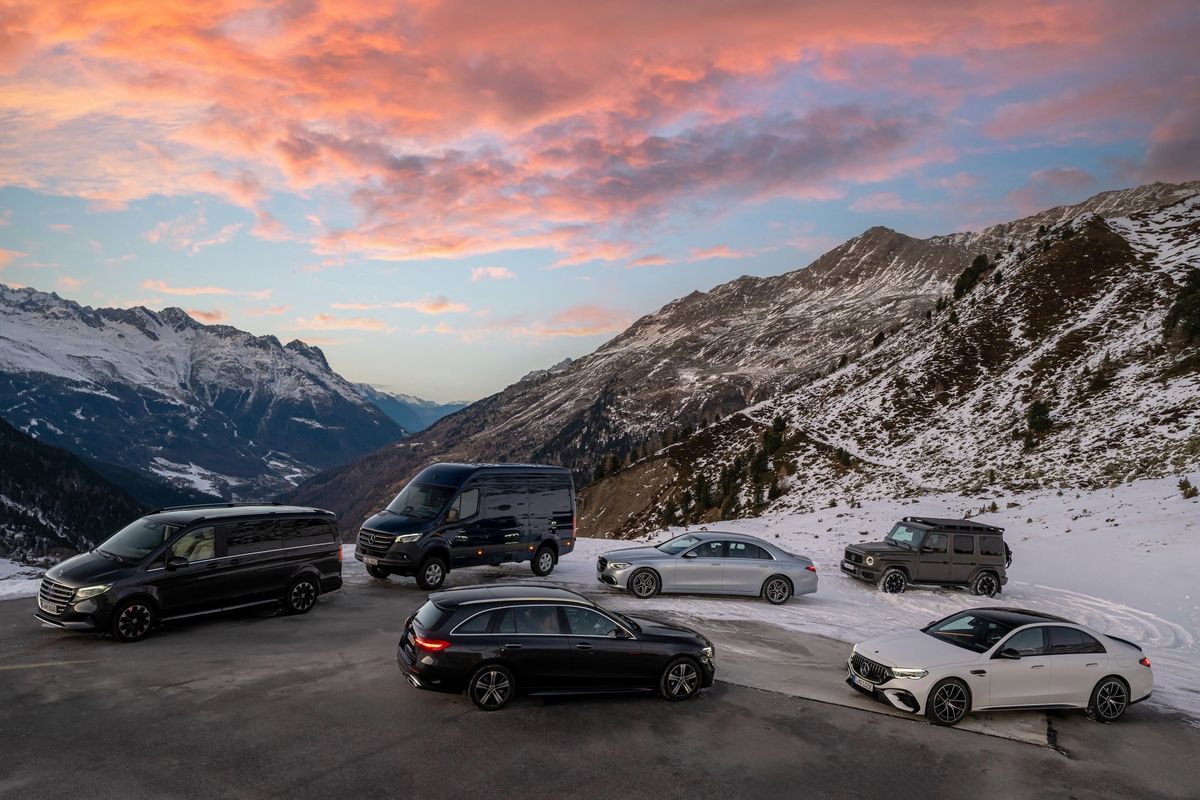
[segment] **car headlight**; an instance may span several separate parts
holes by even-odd
[[[111,584],[104,584],[85,587],[76,590],[75,599],[81,600],[93,597],[102,594],[111,588]]]
[[[918,679],[926,677],[929,674],[927,670],[915,668],[893,668],[890,669],[893,677],[903,679]]]
[[[424,534],[418,533],[399,535],[395,537],[395,543],[408,543],[417,541]]]
[[[702,656],[708,659],[713,659],[715,655],[715,651],[713,646],[710,645],[702,648],[701,653]]]
[[[866,566],[873,566],[875,562],[875,558],[872,556],[867,556],[864,561]]]
[[[632,562],[610,562],[609,567],[619,570],[628,568],[632,566]]]

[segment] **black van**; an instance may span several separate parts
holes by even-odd
[[[36,619],[62,629],[108,632],[121,642],[143,639],[158,622],[260,604],[279,603],[290,613],[304,614],[314,606],[319,594],[341,588],[341,549],[334,513],[318,509],[264,504],[222,504],[159,509],[131,523],[91,551],[66,560],[47,571],[38,593]]]
[[[560,557],[572,551],[575,543],[575,494],[570,472],[564,468],[531,464],[468,464],[448,463],[431,465],[418,474],[383,511],[366,520],[359,533],[355,558],[365,562],[369,575],[382,580],[392,574],[415,576],[419,586],[429,591],[440,587],[451,568],[529,561],[535,576],[549,575]]]

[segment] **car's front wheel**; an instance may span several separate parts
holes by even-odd
[[[483,711],[495,711],[501,709],[510,701],[515,691],[515,680],[511,671],[500,664],[489,664],[481,667],[474,673],[468,683],[467,693],[475,706]]]
[[[650,598],[657,594],[661,586],[659,577],[654,571],[648,568],[643,568],[634,572],[630,577],[627,584],[629,591],[637,597],[643,599]]]
[[[965,683],[957,678],[948,678],[937,683],[930,692],[926,702],[926,716],[935,725],[952,726],[958,724],[970,709],[970,693]]]
[[[431,557],[422,563],[416,574],[416,579],[420,588],[429,591],[437,589],[444,583],[447,570],[445,562],[437,557]]]
[[[151,602],[143,598],[133,598],[118,605],[113,614],[110,628],[112,636],[117,640],[123,642],[133,642],[142,640],[152,630],[157,618],[156,610]]]
[[[669,701],[681,701],[689,699],[697,695],[701,688],[702,678],[699,666],[692,658],[681,657],[670,662],[664,670],[660,680],[660,693]]]
[[[1123,716],[1129,705],[1129,688],[1123,679],[1115,676],[1108,676],[1097,683],[1092,692],[1087,709],[1087,715],[1093,720],[1104,723],[1114,722]]]
[[[894,567],[886,570],[880,578],[878,584],[879,590],[886,593],[902,593],[907,589],[908,581],[906,574],[900,569]]]
[[[387,579],[391,573],[387,570],[377,566],[367,565],[366,570],[369,576],[378,580],[387,580]]]

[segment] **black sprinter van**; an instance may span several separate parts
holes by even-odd
[[[528,464],[466,464],[448,463],[432,465],[419,473],[384,510],[368,519],[359,531],[355,558],[365,562],[369,575],[382,580],[393,574],[415,577],[420,588],[432,590],[441,586],[448,571],[459,567],[529,561],[534,575],[549,575],[560,557],[572,551],[575,543],[575,494],[570,472],[562,467]]]

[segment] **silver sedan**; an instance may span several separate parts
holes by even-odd
[[[817,590],[817,575],[811,559],[789,553],[772,544],[752,536],[714,531],[705,531],[678,536],[656,546],[645,546],[608,551],[597,560],[597,578],[604,584],[628,590],[637,597],[648,598],[661,592],[761,596],[772,604],[784,604],[793,595],[810,594]]]

